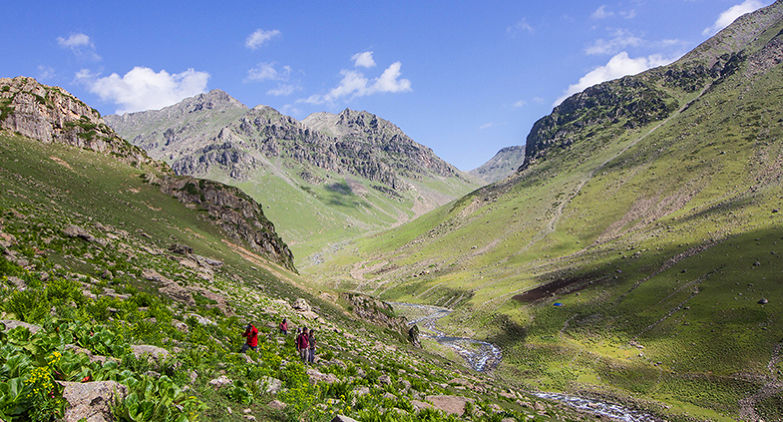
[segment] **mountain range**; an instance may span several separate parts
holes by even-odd
[[[588,416],[536,397],[419,349],[417,334],[383,302],[360,294],[342,295],[320,289],[296,273],[291,254],[258,203],[237,188],[208,180],[179,175],[116,135],[90,107],[60,88],[41,85],[30,77],[0,78],[0,339],[0,419],[7,421],[130,421],[143,422],[353,420],[448,421],[458,417],[480,420],[499,419],[586,420]],[[312,364],[300,363],[292,332],[305,326],[315,330],[319,349]],[[255,349],[240,353],[250,324],[258,330]],[[292,334],[286,335],[276,328],[285,317]]]
[[[346,109],[339,114],[315,113],[300,122],[267,106],[248,108],[221,90],[213,90],[161,110],[106,116],[105,121],[122,136],[147,151],[154,158],[166,161],[177,173],[210,178],[240,187],[265,205],[268,214],[277,224],[282,236],[291,246],[301,266],[319,261],[319,251],[352,237],[398,225],[462,195],[479,186],[479,179],[458,170],[435,155],[432,150],[415,142],[393,124],[370,113]]]

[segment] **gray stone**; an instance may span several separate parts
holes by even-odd
[[[158,362],[169,357],[170,355],[169,351],[165,349],[156,346],[148,345],[131,345],[132,352],[137,359],[139,359],[146,356],[157,362]]]
[[[278,400],[274,400],[268,403],[268,407],[269,407],[276,410],[282,410],[286,408],[287,404]]]
[[[226,375],[221,375],[221,376],[215,379],[213,379],[209,381],[209,385],[219,388],[232,384],[233,384],[233,381],[225,376]]]
[[[468,398],[460,396],[442,395],[432,395],[426,397],[426,400],[433,404],[434,407],[447,413],[462,416],[465,411],[465,405],[469,400]]]
[[[64,386],[63,397],[69,404],[65,412],[64,417],[64,422],[76,422],[80,421],[91,422],[106,422],[114,420],[111,409],[115,398],[120,399],[124,397],[127,393],[127,387],[114,381],[101,381],[97,382],[80,383],[76,382],[64,382],[60,383]]]
[[[359,422],[354,419],[347,416],[341,415],[337,415],[330,421],[333,422]]]
[[[269,394],[273,395],[278,393],[282,388],[282,381],[276,378],[271,377],[263,377],[258,381],[261,385],[263,391]]]
[[[296,310],[302,312],[308,312],[312,310],[310,306],[305,299],[301,298],[299,298],[293,303],[292,307]]]
[[[0,321],[5,327],[6,331],[13,329],[17,327],[23,327],[28,329],[32,335],[43,329],[40,326],[16,320],[12,320],[2,319]]]
[[[66,236],[76,238],[80,238],[89,242],[93,242],[95,239],[91,234],[84,229],[78,226],[74,225],[69,225],[62,231]]]
[[[307,374],[311,383],[323,382],[331,384],[340,381],[335,375],[330,373],[328,374],[324,374],[313,368],[308,368],[306,371]]]

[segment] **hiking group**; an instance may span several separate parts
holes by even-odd
[[[302,328],[297,328],[297,335],[295,339],[295,345],[299,356],[304,363],[314,364],[315,360],[315,353],[317,341],[315,335],[315,330],[304,327]],[[246,338],[246,342],[242,347],[240,353],[245,353],[248,349],[257,350],[258,340],[258,329],[252,323],[248,323],[242,336]],[[278,326],[280,333],[284,335],[288,334],[288,326],[287,319],[284,318]]]

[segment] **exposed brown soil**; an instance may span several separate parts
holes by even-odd
[[[607,277],[596,274],[590,274],[581,277],[560,279],[554,281],[537,287],[520,294],[513,296],[512,299],[526,303],[530,303],[542,299],[556,295],[572,293],[581,290],[598,281],[601,281]]]

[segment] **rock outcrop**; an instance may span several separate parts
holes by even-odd
[[[98,111],[86,105],[62,88],[46,86],[29,77],[17,77],[12,79],[8,78],[0,78],[0,129],[20,134],[47,143],[60,143],[114,155],[126,162],[137,164],[154,162],[143,150],[121,139],[102,119]]]
[[[343,292],[340,296],[348,302],[352,313],[363,319],[372,323],[378,325],[388,328],[401,334],[407,338],[410,338],[409,329],[406,318],[396,316],[393,307],[387,303],[367,295],[351,292]]]
[[[101,381],[88,383],[66,382],[60,383],[64,386],[63,397],[69,404],[65,412],[64,419],[65,422],[76,422],[80,421],[93,422],[108,422],[114,420],[111,407],[116,398],[123,398],[127,393],[127,387],[115,381]]]
[[[197,179],[181,176],[165,176],[161,178],[148,177],[148,182],[159,185],[162,192],[173,196],[186,206],[200,209],[206,212],[209,219],[231,238],[247,245],[255,252],[267,256],[286,268],[296,272],[293,261],[293,255],[288,247],[277,234],[273,224],[264,215],[261,205],[237,188],[204,179]]]

